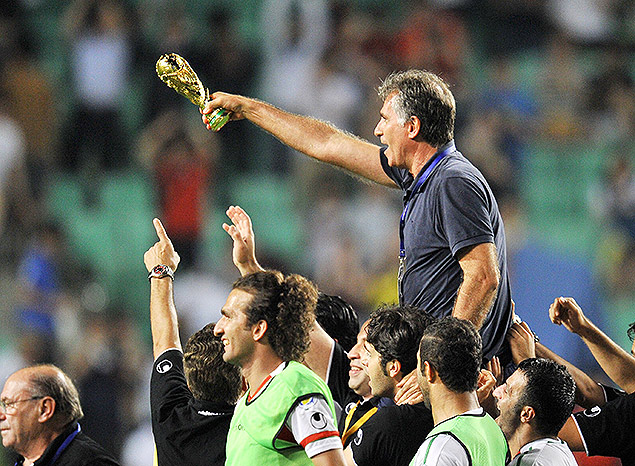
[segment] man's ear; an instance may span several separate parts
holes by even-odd
[[[401,371],[401,365],[399,361],[395,359],[387,363],[387,367],[386,368],[389,376],[393,378],[395,378]]]
[[[521,410],[520,415],[520,419],[521,423],[528,423],[535,418],[536,414],[534,408],[530,406],[524,406]]]
[[[260,341],[264,336],[267,330],[268,326],[267,322],[264,320],[259,320],[252,328],[252,336],[255,342],[256,341]]]
[[[41,400],[39,405],[38,422],[43,423],[49,421],[53,416],[55,412],[56,407],[56,403],[54,399],[50,396],[46,396]]]
[[[432,367],[428,361],[423,361],[422,373],[424,377],[427,381],[429,383],[433,383],[437,380],[438,376],[438,375],[435,369]]]
[[[414,139],[418,136],[421,129],[421,122],[419,118],[415,116],[411,116],[407,122],[405,127],[408,132],[408,136],[410,139]]]

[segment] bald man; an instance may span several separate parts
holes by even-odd
[[[118,466],[117,461],[97,443],[81,432],[81,428],[78,422],[83,416],[82,410],[77,390],[70,378],[54,365],[38,365],[19,370],[11,375],[7,380],[0,396],[0,430],[3,445],[19,454],[16,465],[35,466],[51,465],[60,466]]]

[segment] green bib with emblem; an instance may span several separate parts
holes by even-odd
[[[310,403],[311,396],[320,395],[326,399],[334,419],[336,419],[333,399],[327,385],[312,371],[298,362],[291,361],[280,373],[274,376],[267,387],[250,402],[247,401],[248,395],[243,396],[236,406],[228,435],[226,449],[226,465],[313,465],[301,446],[296,443],[277,438],[293,408],[300,403]]]

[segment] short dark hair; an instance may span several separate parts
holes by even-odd
[[[55,400],[55,410],[52,419],[56,420],[61,425],[66,425],[79,420],[84,416],[79,397],[78,391],[71,378],[55,365],[51,364],[40,364],[42,365],[31,366],[32,372],[30,376],[30,389],[32,396],[50,397]]]
[[[379,95],[383,100],[396,91],[397,95],[393,103],[393,108],[401,124],[406,124],[404,123],[414,115],[420,120],[421,126],[419,135],[421,139],[434,147],[440,147],[452,140],[454,136],[454,126],[456,114],[456,103],[447,83],[437,75],[428,71],[411,69],[411,70],[392,73],[384,80],[378,90]]]
[[[635,322],[634,322],[630,324],[628,329],[627,331],[627,335],[631,341],[634,341],[635,339]]]
[[[317,322],[326,332],[330,336],[340,344],[344,350],[350,351],[356,343],[357,335],[359,331],[359,320],[358,315],[352,306],[339,296],[330,295],[319,292],[315,313]]]
[[[269,344],[277,355],[284,361],[301,361],[309,347],[310,341],[309,334],[315,322],[315,310],[317,299],[317,289],[308,279],[296,274],[285,276],[280,271],[268,270],[249,274],[239,279],[234,283],[233,288],[245,291],[253,295],[252,303],[246,311],[248,322],[251,326],[262,320],[267,321],[267,330],[265,335]]]
[[[223,360],[224,348],[219,336],[214,336],[214,329],[215,323],[210,323],[192,335],[188,340],[184,348],[184,371],[188,386],[196,399],[226,403],[232,405],[236,403],[242,390],[242,377],[240,368]]]
[[[367,328],[367,342],[371,344],[379,354],[381,362],[385,373],[385,367],[388,362],[395,360],[399,361],[401,365],[401,370],[404,375],[413,371],[417,366],[417,360],[416,355],[419,342],[425,330],[435,319],[423,310],[413,306],[383,306],[372,313]]]
[[[559,432],[574,409],[575,389],[575,382],[565,366],[544,358],[530,358],[523,361],[518,365],[518,369],[523,373],[526,383],[524,389],[517,402],[517,408],[522,409],[523,406],[531,406],[535,412],[535,430],[542,436],[556,436]]]
[[[471,322],[447,316],[430,325],[424,333],[419,346],[419,355],[421,363],[427,361],[435,369],[444,385],[449,389],[457,393],[463,393],[476,390],[482,361],[482,342],[479,334]]]

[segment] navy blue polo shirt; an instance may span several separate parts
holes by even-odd
[[[480,332],[483,340],[483,356],[488,360],[495,355],[500,355],[512,317],[511,296],[506,257],[506,245],[504,227],[497,203],[489,186],[481,172],[459,152],[452,141],[439,149],[439,153],[447,149],[448,153],[436,165],[421,188],[412,195],[404,226],[405,268],[399,291],[405,304],[418,306],[436,317],[450,315],[462,280],[462,272],[456,254],[463,248],[484,243],[494,243],[498,256],[498,263],[501,276],[497,296]],[[390,167],[382,147],[380,151],[380,160],[385,173],[404,191],[404,201],[411,195],[410,191],[435,157],[431,158],[415,179],[407,169]]]

